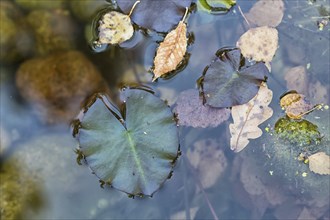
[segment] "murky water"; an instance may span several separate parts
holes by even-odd
[[[231,120],[215,128],[200,128],[180,127],[180,147],[182,154],[176,164],[173,175],[152,198],[130,198],[125,194],[109,187],[101,188],[97,179],[85,165],[78,166],[74,151],[78,144],[71,134],[70,126],[66,123],[45,124],[44,117],[36,113],[35,106],[30,105],[16,86],[17,69],[24,60],[21,59],[13,64],[1,63],[0,72],[1,122],[1,180],[3,184],[1,195],[1,215],[4,207],[26,219],[173,219],[267,219],[271,218],[282,219],[312,218],[329,219],[329,196],[330,177],[309,173],[306,180],[302,177],[304,169],[308,172],[308,167],[301,164],[293,176],[291,168],[296,166],[295,155],[288,156],[288,161],[272,160],[272,152],[277,157],[279,153],[271,148],[279,149],[274,138],[265,132],[261,138],[250,142],[246,150],[238,154],[231,151],[229,144],[230,136],[228,126]],[[162,36],[154,33],[136,32],[132,41],[119,47],[113,47],[102,53],[93,53],[83,35],[86,22],[73,17],[76,30],[72,33],[77,45],[73,47],[86,55],[101,73],[105,80],[112,98],[116,100],[120,86],[130,83],[147,85],[153,89],[156,95],[167,101],[173,107],[179,93],[188,89],[197,88],[196,80],[202,75],[204,69],[213,59],[217,50],[226,46],[235,46],[238,38],[249,29],[236,5],[230,12],[224,15],[213,15],[197,10],[188,16],[188,30],[191,43],[188,48],[189,60],[186,67],[170,79],[160,79],[155,83],[151,83],[152,74],[147,71],[152,67],[155,51]],[[279,32],[279,47],[272,62],[272,70],[267,82],[268,86],[273,92],[273,99],[270,105],[275,114],[261,126],[263,130],[267,127],[273,128],[277,120],[285,115],[278,104],[280,96],[288,90],[285,74],[290,68],[300,66],[306,68],[309,94],[313,103],[329,103],[330,64],[329,25],[320,30],[317,23],[323,19],[329,22],[329,15],[324,15],[324,10],[329,13],[330,2],[318,0],[285,1],[286,10],[282,22],[277,28]],[[307,119],[316,124],[324,136],[321,149],[329,154],[329,111],[318,111],[308,115]],[[256,1],[236,1],[245,14]],[[201,157],[202,166],[196,169],[189,162],[194,154]],[[52,112],[55,122],[61,113]],[[22,15],[28,14],[30,9],[24,9]],[[6,206],[5,200],[13,202]]]

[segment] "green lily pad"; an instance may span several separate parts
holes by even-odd
[[[223,48],[216,53],[217,57],[205,70],[202,77],[199,80],[204,98],[207,104],[213,107],[221,108],[244,104],[253,98],[258,92],[261,82],[265,80],[266,76],[269,72],[266,66],[262,62],[247,66],[245,58],[241,55],[241,51],[236,48],[233,49]]]
[[[95,96],[85,110],[80,122],[75,125],[80,145],[80,152],[89,166],[102,183],[110,184],[113,187],[130,195],[146,195],[151,196],[163,183],[170,175],[175,161],[178,156],[178,149],[179,145],[178,132],[173,114],[166,103],[149,92],[139,89],[126,89],[122,92],[123,106],[121,112],[114,108],[114,105],[109,102],[106,96],[99,94]]]

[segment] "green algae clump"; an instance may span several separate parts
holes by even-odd
[[[11,160],[0,165],[0,190],[1,194],[0,199],[0,219],[21,219],[25,217],[29,210],[36,211],[42,207],[43,201],[41,194],[40,189],[35,178],[28,173],[22,170],[22,168],[16,163],[17,161]]]
[[[76,24],[68,11],[64,10],[49,11],[45,10],[35,10],[30,12],[26,18],[27,22],[30,26],[33,32],[35,40],[35,51],[34,51],[36,55],[45,55],[50,54],[56,51],[67,50],[74,49],[76,44],[77,36],[77,28]]]
[[[291,144],[299,146],[307,146],[312,144],[316,144],[320,143],[321,137],[321,135],[318,129],[318,126],[306,120],[293,120],[287,117],[283,117],[278,120],[275,124],[275,130],[279,138]]]
[[[9,63],[18,62],[24,58],[28,57],[32,50],[33,46],[33,39],[30,32],[28,31],[27,26],[23,20],[23,15],[19,9],[12,2],[8,1],[0,1],[0,58],[0,62]]]

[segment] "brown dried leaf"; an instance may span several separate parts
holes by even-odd
[[[306,93],[308,89],[308,78],[306,70],[307,69],[303,66],[297,66],[287,70],[284,77],[286,81],[287,89],[290,90],[295,90],[299,92],[300,93]]]
[[[314,107],[307,99],[305,96],[294,91],[292,91],[282,97],[280,101],[280,106],[285,109],[285,111],[288,117],[294,119],[300,119],[306,114],[310,112]]]
[[[213,186],[221,175],[227,168],[227,160],[225,156],[223,151],[219,148],[218,144],[215,140],[211,139],[207,139],[205,140],[201,140],[194,143],[193,147],[188,149],[187,156],[190,163],[196,170],[203,186],[203,188],[209,188]]]
[[[163,75],[176,69],[178,65],[183,59],[186,52],[187,45],[186,30],[186,24],[182,21],[178,24],[177,28],[173,30],[167,34],[164,40],[160,45],[157,50],[156,56],[154,60],[154,76],[153,81]]]
[[[110,11],[102,16],[101,20],[99,21],[99,25],[98,29],[99,33],[97,44],[118,44],[128,40],[133,36],[134,30],[129,16],[115,11]]]
[[[308,157],[309,161],[309,168],[312,172],[323,175],[330,175],[330,156],[328,155],[324,152],[318,152]]]
[[[238,152],[244,149],[249,143],[249,139],[256,139],[262,135],[262,130],[257,126],[259,125],[271,117],[274,111],[268,106],[272,99],[273,94],[271,90],[267,88],[267,84],[262,84],[256,96],[246,104],[235,106],[232,107],[232,115],[234,123],[229,125],[231,136],[231,142],[230,140],[231,149]]]
[[[261,0],[257,2],[256,2],[247,14],[245,15],[247,19],[250,23],[254,24],[257,26],[267,26],[274,27],[278,26],[281,22],[284,14],[284,4],[283,0]]]
[[[250,59],[257,61],[264,61],[270,71],[270,63],[273,58],[278,47],[278,32],[275,28],[264,26],[263,27],[251,28],[241,36],[237,43],[237,47],[241,48],[241,52],[245,58]]]

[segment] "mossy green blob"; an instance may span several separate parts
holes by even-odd
[[[6,63],[10,63],[17,62],[25,58],[31,53],[33,46],[33,40],[30,32],[28,31],[27,26],[23,19],[23,15],[19,9],[12,2],[8,1],[0,1],[0,61]]]
[[[0,164],[0,190],[1,194],[0,199],[0,215],[1,219],[22,219],[26,218],[26,213],[30,210],[38,210],[43,205],[42,197],[40,192],[40,188],[36,179],[28,173],[23,170],[16,160],[11,160]]]
[[[27,15],[27,21],[31,28],[33,32],[36,44],[34,53],[37,55],[46,55],[58,51],[69,50],[75,48],[76,41],[78,34],[77,26],[70,14],[69,11],[63,10],[50,11],[44,10],[34,10]]]
[[[47,0],[15,0],[15,3],[21,7],[28,10],[41,9],[57,9],[64,8],[66,5],[66,1],[68,0],[57,0],[53,1]]]
[[[283,117],[278,120],[275,124],[275,130],[279,138],[291,144],[298,146],[307,146],[312,144],[316,144],[320,143],[321,139],[321,135],[318,129],[318,126],[306,120],[293,120],[287,117]]]

